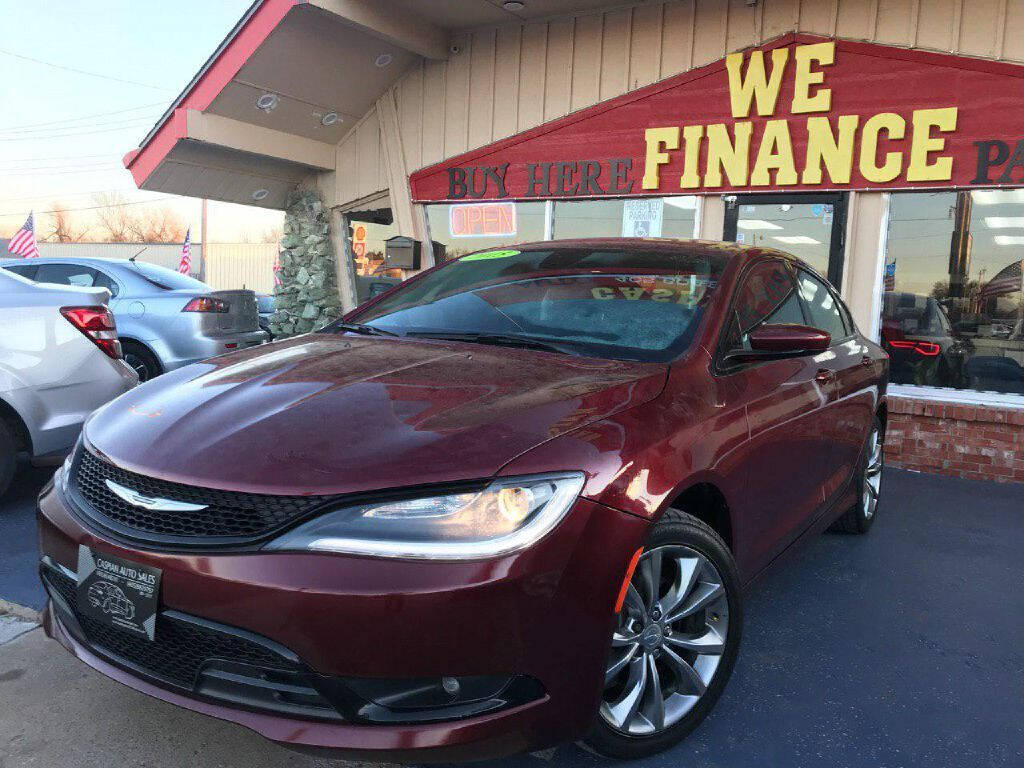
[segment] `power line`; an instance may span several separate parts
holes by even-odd
[[[159,115],[151,114],[115,119],[117,120],[65,125],[57,125],[50,127],[24,128],[9,130],[0,130],[0,136],[13,136],[29,134],[44,137],[55,132],[78,131],[82,129],[145,123],[152,122]]]
[[[175,199],[176,196],[169,195],[158,198],[147,200],[134,201],[78,208],[57,209],[42,211],[33,211],[34,214],[51,214],[60,212],[67,213],[86,211],[152,203]],[[23,210],[18,212],[4,213],[0,213],[0,217],[28,216]]]
[[[22,196],[0,199],[0,203],[20,202],[24,201],[41,200],[76,196],[110,194],[135,193],[139,191],[137,188],[131,187],[129,188],[71,192],[57,191],[35,196]]]
[[[28,124],[21,124],[12,126],[0,127],[0,132],[24,128],[30,128],[69,122],[76,122],[97,117],[103,117],[162,106],[166,107],[167,103],[164,101],[114,111],[95,113],[74,118],[66,118],[57,120]]]
[[[138,125],[125,126],[118,128],[109,128],[90,131],[73,132],[61,134],[52,134],[44,136],[33,136],[0,137],[0,142],[35,141],[39,141],[89,135],[122,132],[128,130],[135,130],[143,126],[142,124]]]
[[[81,159],[101,157],[119,157],[120,155],[115,152],[99,153],[86,155],[56,156],[50,155],[25,158],[8,158],[0,161],[0,163],[15,162],[31,162],[43,160]]]
[[[0,49],[0,54],[6,55],[38,64],[74,73],[126,84],[163,91],[172,91],[175,89],[120,78],[67,66],[27,56],[3,49]]]

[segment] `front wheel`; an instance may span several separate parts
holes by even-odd
[[[122,342],[123,354],[124,361],[137,372],[140,383],[149,381],[162,373],[161,365],[154,354],[147,348],[134,342]]]
[[[670,510],[656,525],[639,560],[615,624],[598,719],[584,742],[602,755],[623,759],[636,759],[655,754],[677,743],[699,724],[715,704],[729,678],[738,650],[742,628],[742,607],[739,581],[732,555],[720,537],[706,524],[680,511]]]

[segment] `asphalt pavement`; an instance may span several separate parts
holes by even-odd
[[[880,516],[869,536],[823,535],[760,581],[746,598],[746,633],[734,676],[712,715],[683,743],[665,754],[629,765],[645,768],[918,768],[1024,766],[1024,591],[1019,588],[1024,565],[1024,488],[886,470]],[[187,712],[115,684],[74,660],[36,628],[0,646],[0,767],[125,765],[168,766],[354,766],[302,757],[267,742],[242,728]],[[38,603],[39,593],[33,589],[35,547],[29,489],[46,481],[43,475],[26,481],[16,504],[0,503],[0,599],[20,594]],[[571,744],[543,753],[487,762],[488,768],[583,768],[614,765]]]

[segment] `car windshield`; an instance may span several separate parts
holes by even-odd
[[[191,277],[160,266],[144,262],[132,262],[132,266],[149,282],[158,287],[168,290],[176,290],[180,289],[210,291],[209,285]]]
[[[630,360],[668,361],[688,349],[706,305],[729,256],[706,248],[654,248],[646,249],[568,248],[487,251],[459,258],[404,286],[349,319],[378,330],[403,335],[463,338],[469,341],[550,348],[574,354]],[[324,331],[349,330],[338,324]]]
[[[275,300],[273,296],[267,295],[257,295],[258,313],[273,313],[275,310]]]

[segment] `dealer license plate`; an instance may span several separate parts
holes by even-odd
[[[83,546],[79,546],[77,597],[78,607],[81,613],[105,625],[144,637],[150,641],[154,640],[161,573],[159,569],[133,562]]]

